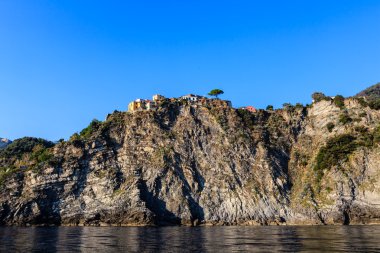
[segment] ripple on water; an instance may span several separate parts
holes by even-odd
[[[234,252],[242,251],[247,252],[380,252],[380,226],[285,226],[277,227],[272,226],[268,227],[143,227],[33,227],[29,228],[11,227],[0,227],[0,252],[95,252],[113,252],[117,251],[132,252]]]

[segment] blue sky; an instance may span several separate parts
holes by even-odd
[[[285,102],[309,103],[311,92],[322,91],[330,95],[341,94],[347,96],[352,95],[364,88],[380,81],[380,1],[319,0],[315,1],[191,0],[111,1],[81,0],[0,0],[0,136],[12,139],[30,135],[54,140],[65,138],[87,126],[93,118],[103,120],[107,114],[115,110],[126,110],[129,101],[139,97],[147,98],[156,93],[171,97],[191,93],[205,95],[211,88],[219,88],[225,91],[223,98],[231,100],[235,106],[251,105],[262,108],[269,104],[279,107]]]

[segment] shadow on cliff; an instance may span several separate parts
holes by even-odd
[[[60,193],[63,189],[63,183],[59,182],[59,183],[52,184],[47,187],[38,188],[34,189],[32,194],[24,199],[24,202],[18,203],[2,203],[0,206],[0,225],[19,225],[23,226],[28,225],[61,225],[61,220],[60,209],[59,205],[60,201]],[[20,198],[25,198],[22,194],[26,184],[24,174],[22,173],[17,174],[20,188],[12,192],[13,196]]]
[[[40,225],[60,225],[61,223],[60,206],[59,208],[60,198],[60,194],[56,191],[63,190],[63,185],[61,182],[60,185],[56,186],[53,188],[49,188],[45,189],[39,194],[43,197],[39,199],[36,202],[40,211],[38,215],[34,219],[33,223]]]
[[[166,205],[167,205],[166,201],[159,198],[155,193],[158,193],[162,188],[161,178],[156,178],[154,184],[154,188],[151,192],[147,185],[145,180],[140,179],[138,183],[138,187],[140,191],[140,197],[146,204],[147,208],[151,211],[156,215],[155,222],[158,225],[178,225],[190,222],[193,225],[199,225],[204,219],[204,214],[203,209],[193,198],[190,193],[190,187],[186,181],[183,177],[183,172],[176,167],[176,172],[179,172],[179,176],[184,184],[182,188],[183,195],[186,196],[188,206],[190,210],[191,215],[190,220],[183,220],[175,214],[167,209]]]
[[[180,113],[180,108],[178,104],[168,103],[169,104],[165,104],[161,105],[161,106],[163,110],[159,111],[157,111],[154,115],[154,119],[156,123],[161,129],[166,130],[170,130],[174,125]]]
[[[154,222],[158,225],[164,225],[181,224],[181,219],[171,212],[166,208],[166,202],[158,198],[153,192],[149,191],[148,187],[145,180],[140,179],[138,183],[138,187],[140,191],[140,198],[146,203],[146,207],[156,215],[155,220]],[[155,186],[158,187],[160,186]]]

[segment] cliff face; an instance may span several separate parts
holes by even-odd
[[[105,122],[95,124],[80,135],[73,136],[70,141],[57,144],[51,148],[39,145],[35,146],[32,152],[0,159],[3,175],[0,184],[0,223],[4,225],[48,224],[75,225],[121,225],[184,224],[189,225],[212,224],[333,224],[380,223],[380,149],[377,137],[377,131],[380,121],[380,112],[361,105],[354,99],[345,99],[345,108],[339,108],[331,101],[320,101],[309,108],[295,107],[274,111],[260,111],[254,114],[231,108],[218,101],[214,101],[207,106],[175,103],[166,104],[157,111],[145,111],[132,113],[116,112],[108,116]],[[342,150],[333,149],[342,145]]]

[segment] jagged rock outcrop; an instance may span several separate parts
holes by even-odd
[[[61,142],[52,147],[41,143],[33,145],[32,151],[20,154],[15,158],[9,155],[1,157],[2,176],[0,182],[0,224],[7,225],[153,225],[178,224],[191,225],[212,224],[216,225],[297,224],[339,224],[380,223],[380,149],[377,137],[377,131],[380,121],[380,112],[359,104],[355,98],[345,100],[344,108],[336,106],[333,101],[321,101],[307,108],[298,106],[276,111],[260,111],[253,114],[247,111],[233,109],[218,101],[203,105],[173,102],[162,105],[158,111],[144,111],[132,113],[116,112],[108,116],[106,122],[95,122],[79,135],[74,135],[68,142]],[[329,150],[329,142],[347,140],[348,150]],[[320,164],[320,157],[324,156],[331,164]],[[337,152],[337,158],[327,156],[332,152]]]

